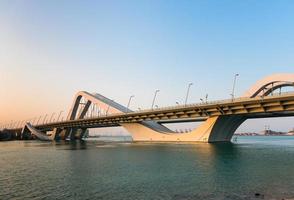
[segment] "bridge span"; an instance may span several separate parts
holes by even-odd
[[[230,141],[232,136],[238,127],[246,120],[252,118],[282,117],[287,116],[294,116],[294,93],[274,93],[274,91],[279,90],[283,87],[294,86],[294,74],[275,74],[259,81],[255,84],[239,98],[212,102],[183,105],[138,111],[133,111],[106,97],[99,94],[93,94],[83,91],[77,93],[75,97],[67,119],[64,121],[34,125],[28,123],[23,127],[19,127],[9,131],[21,132],[21,135],[30,133],[41,139],[51,140],[56,139],[64,139],[69,138],[73,140],[78,138],[82,138],[88,128],[122,126],[132,135],[133,141],[163,141],[170,142],[174,141],[195,142],[225,142]],[[178,133],[173,131],[161,124],[164,122],[180,122],[183,121],[203,121],[200,126],[188,133]],[[98,107],[99,116],[92,116],[88,114]],[[52,131],[51,136],[42,136],[48,131]]]

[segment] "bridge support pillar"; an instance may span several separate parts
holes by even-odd
[[[70,140],[73,140],[80,139],[78,140],[82,139],[82,138],[85,134],[87,129],[77,128],[71,128],[68,133],[68,135],[70,138]]]
[[[64,129],[58,128],[54,128],[52,132],[53,137],[54,135],[53,140],[60,140],[61,138],[61,134]]]
[[[22,140],[28,140],[32,139],[32,135],[30,131],[27,127],[28,126],[24,126],[22,130],[21,129],[20,138]]]
[[[161,132],[157,130],[152,129],[143,125],[139,123],[126,123],[120,124],[132,135],[133,141],[152,142],[210,142],[208,143],[217,142],[229,142],[236,129],[247,119],[242,116],[233,115],[235,116],[218,116],[209,118],[193,131],[185,133]]]

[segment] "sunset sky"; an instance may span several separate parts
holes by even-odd
[[[228,99],[231,93],[234,74],[239,73],[236,85],[236,96],[240,96],[258,79],[274,73],[294,73],[294,1],[246,0],[201,1],[119,0],[95,1],[53,0],[48,1],[30,0],[0,0],[0,124],[32,118],[63,110],[67,112],[72,102],[75,93],[81,90],[100,93],[126,106],[130,95],[135,95],[130,109],[150,108],[155,89],[160,89],[156,105],[163,106],[175,105],[176,101],[183,103],[188,83],[193,81],[189,102],[198,102],[208,94],[209,100]],[[269,123],[273,129],[285,131],[294,128],[293,117],[283,119],[268,119],[245,122],[239,130],[244,131],[259,131]]]

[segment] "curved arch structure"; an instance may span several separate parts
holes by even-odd
[[[99,108],[107,112],[105,113],[107,114],[111,114],[120,113],[131,112],[131,110],[125,107],[106,97],[96,93],[97,94],[92,94],[85,91],[79,91],[75,96],[74,101],[71,108],[71,112],[69,113],[68,120],[81,119],[83,119],[90,106],[92,103],[98,105]],[[83,105],[83,109],[82,112],[78,113],[79,105]],[[82,98],[86,99],[86,102],[84,103],[81,102]]]
[[[74,101],[70,110],[70,112],[68,116],[68,120],[81,119],[83,119],[88,111],[89,111],[91,104],[95,104],[101,110],[103,110],[105,115],[111,114],[122,113],[126,113],[133,112],[133,111],[126,107],[98,93],[92,94],[85,91],[79,91],[75,96]],[[162,133],[170,133],[168,134],[175,133],[166,127],[154,121],[144,121],[138,124],[140,124],[141,125],[157,132]],[[66,130],[63,137],[67,138],[70,134],[72,139],[77,138],[81,138],[85,130],[73,129],[72,128]],[[86,102],[81,103],[82,99],[86,100],[84,101]],[[79,130],[80,134],[76,134]]]
[[[258,81],[252,86],[251,85],[250,89],[245,92],[241,97],[250,97],[250,98],[258,96],[265,96],[269,95],[272,91],[276,90],[276,89],[288,86],[294,86],[294,74],[274,74],[269,76],[268,76]]]
[[[23,129],[22,130],[21,134],[23,135],[25,132],[29,132],[37,138],[42,141],[53,141],[55,138],[55,133],[57,132],[53,131],[52,135],[48,136],[44,133],[40,131],[33,127],[30,123],[26,123]]]
[[[91,105],[95,105],[99,108],[99,112],[106,114],[104,115],[111,114],[127,112],[131,111],[125,107],[106,97],[96,93],[97,94],[92,94],[85,91],[80,91],[75,95],[73,103],[69,113],[68,114],[67,120],[84,119],[86,115],[86,114],[89,110]],[[73,128],[68,128],[63,130],[60,134],[61,138],[65,139],[70,136],[71,140],[77,139],[81,139],[85,133],[87,131],[83,129]],[[82,99],[86,101],[82,103]]]

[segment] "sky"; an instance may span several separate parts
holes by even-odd
[[[183,104],[188,84],[192,82],[189,98],[189,103],[198,102],[208,94],[208,100],[229,99],[232,88],[234,74],[239,73],[236,84],[235,96],[239,96],[255,82],[265,76],[277,73],[294,73],[294,67],[294,1],[248,0],[204,0],[185,1],[161,0],[109,0],[105,1],[75,0],[0,0],[0,124],[21,120],[25,120],[63,110],[66,115],[76,93],[81,90],[100,93],[126,106],[130,96],[135,95],[130,106],[134,111],[139,108],[150,108],[155,89],[160,89],[156,103],[159,107],[173,105],[177,101]],[[276,119],[250,120],[240,127],[240,131],[257,131],[270,124],[272,128],[285,131],[293,128],[293,118]]]

